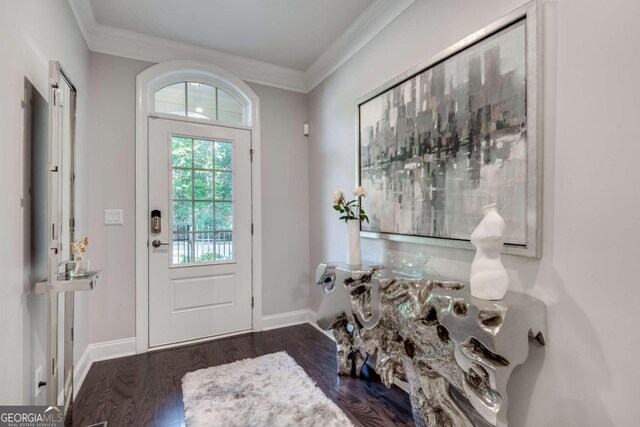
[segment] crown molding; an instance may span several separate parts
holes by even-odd
[[[306,76],[304,71],[293,69],[243,57],[183,43],[108,26],[97,23],[91,4],[88,0],[68,0],[87,44],[91,51],[156,63],[179,59],[203,61],[209,62],[224,68],[244,80],[303,93],[307,93]]]
[[[85,40],[86,44],[90,47],[90,40],[97,25],[93,9],[89,1],[77,0],[67,0],[70,6]]]
[[[375,0],[348,28],[348,29],[325,50],[306,71],[308,92],[314,88],[341,66],[411,5],[416,0]]]
[[[299,70],[205,48],[108,26],[97,23],[89,0],[68,0],[89,49],[96,52],[156,63],[178,59],[186,59],[210,62],[228,70],[244,80],[303,93],[308,93],[342,65],[377,34],[412,4],[416,0],[375,0],[348,28],[333,44],[326,49],[306,71]]]
[[[157,63],[178,59],[210,62],[227,70],[246,81],[272,86],[299,92],[306,92],[306,76],[303,71],[297,70],[239,56],[178,42],[103,25],[97,24],[91,37],[91,41],[89,46],[92,51]]]

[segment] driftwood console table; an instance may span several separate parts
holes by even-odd
[[[544,346],[545,323],[545,305],[535,297],[509,291],[502,301],[486,301],[471,297],[468,286],[462,283],[428,278],[420,279],[396,276],[379,266],[352,266],[324,263],[317,266],[316,281],[323,289],[324,295],[316,322],[323,329],[332,331],[336,341],[339,371],[341,375],[358,374],[368,358],[375,357],[375,367],[386,386],[391,386],[395,378],[408,382],[415,425],[423,427],[448,426],[457,427],[480,426],[507,426],[507,383],[514,368],[525,362],[528,356],[530,337]]]

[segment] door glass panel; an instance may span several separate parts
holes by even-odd
[[[173,235],[171,260],[173,265],[200,263],[208,263],[233,260],[233,175],[232,171],[233,147],[232,143],[224,141],[216,141],[173,136],[171,144],[172,156],[171,190],[173,206],[171,219]]]
[[[198,231],[208,231],[213,229],[214,215],[213,202],[194,202],[195,218],[195,225],[194,229]]]
[[[230,171],[232,167],[232,143],[226,142],[216,141],[215,146],[215,166],[216,170],[226,170]]]
[[[213,169],[213,165],[214,141],[194,139],[194,154],[195,168],[208,169]]]
[[[191,168],[193,159],[192,146],[193,142],[191,138],[172,137],[172,165],[176,167],[182,167]]]
[[[183,233],[175,232],[173,234],[173,240],[172,247],[173,251],[172,256],[172,264],[181,264],[190,263],[192,258],[193,241],[192,240],[193,234],[188,232]]]
[[[194,200],[207,200],[211,201],[213,199],[214,185],[214,181],[213,179],[214,175],[214,171],[209,171],[196,170],[194,173]]]
[[[193,173],[191,169],[176,169],[174,168],[172,176],[172,192],[174,200],[191,200],[193,192],[193,182],[192,173]]]
[[[192,228],[193,221],[192,212],[192,204],[189,200],[189,202],[173,202],[173,230],[179,232],[190,232]]]
[[[233,215],[232,202],[216,202],[215,205],[215,231],[232,231],[233,227],[233,223],[232,219]]]
[[[216,260],[233,260],[233,245],[232,232],[215,232],[215,249],[214,256]]]
[[[217,201],[232,201],[232,173],[224,171],[215,171],[215,197]]]
[[[222,259],[217,257],[216,256],[215,250],[214,232],[203,232],[195,234],[195,239],[197,243],[196,248],[196,252],[195,256],[196,262],[205,263],[216,261]]]

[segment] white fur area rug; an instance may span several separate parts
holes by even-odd
[[[187,373],[182,380],[183,398],[185,410],[185,424],[189,427],[203,426],[274,427],[294,426],[299,427],[354,427],[347,416],[315,385],[313,381],[295,361],[286,352],[281,352]]]

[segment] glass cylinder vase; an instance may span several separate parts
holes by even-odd
[[[89,260],[82,259],[80,260],[74,260],[66,262],[66,273],[70,278],[74,278],[83,277],[87,276],[90,270],[90,265]]]

